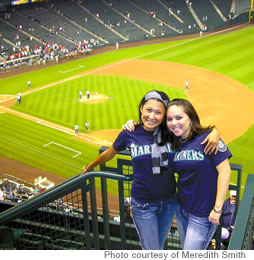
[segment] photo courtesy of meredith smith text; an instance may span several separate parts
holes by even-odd
[[[103,252],[104,256],[104,259],[128,259],[132,260],[137,259],[157,259],[161,260],[178,259],[231,259],[253,259],[253,252],[247,251],[238,250],[232,251],[220,250],[216,251],[212,250],[206,251],[191,251],[187,250],[181,251],[183,250],[161,251],[111,251],[107,250]]]

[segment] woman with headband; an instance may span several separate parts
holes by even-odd
[[[131,155],[133,170],[133,182],[131,191],[132,201],[131,199],[133,221],[136,227],[141,243],[142,249],[155,250],[163,249],[164,243],[172,223],[176,208],[176,199],[175,201],[176,185],[174,175],[172,169],[173,154],[170,149],[170,144],[166,142],[165,134],[166,124],[165,115],[169,100],[168,96],[163,92],[153,90],[147,93],[143,98],[139,106],[139,116],[140,124],[136,127],[134,131],[123,130],[118,136],[111,147],[98,156],[94,161],[87,166],[83,168],[83,173],[93,170],[97,165],[103,164],[111,159],[120,151],[129,148]]]

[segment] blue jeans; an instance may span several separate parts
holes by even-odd
[[[176,200],[175,195],[172,198],[158,202],[140,202],[132,198],[132,213],[133,221],[136,227],[141,243],[142,249],[151,250],[162,250],[164,246],[164,242],[166,238],[172,223],[175,214],[176,208]]]
[[[206,250],[215,232],[217,227],[216,225],[209,222],[208,217],[199,217],[195,215],[188,213],[179,205],[177,207],[176,214],[176,218],[178,230],[182,246],[184,250]]]

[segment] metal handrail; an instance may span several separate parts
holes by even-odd
[[[129,182],[133,180],[132,175],[124,175],[107,171],[95,171],[87,173],[84,175],[79,174],[38,195],[7,210],[1,213],[0,214],[0,225],[2,226],[12,222],[29,213],[53,201],[65,196],[70,193],[80,188],[82,192],[82,198],[88,192],[94,193],[94,184],[91,186],[87,184],[88,180],[94,182],[94,178],[98,177],[106,181],[106,179],[118,180],[118,185],[122,186],[124,182]],[[254,214],[254,192],[253,188],[254,182],[254,175],[249,174],[245,189],[236,220],[234,229],[228,249],[233,249],[237,250],[242,249],[249,249],[249,242],[252,237],[253,232]],[[98,240],[99,236],[98,226],[96,222],[97,218],[96,209],[93,209],[90,216],[93,220],[92,224],[93,226],[93,242],[88,241],[88,248],[90,248],[92,242],[96,250],[100,248]],[[105,211],[103,223],[104,227],[104,240],[106,245],[105,248],[110,248],[110,235],[108,223],[108,209],[105,205]],[[237,190],[238,194],[240,194],[241,173],[242,169],[242,165],[231,164],[231,169],[238,171],[237,186],[230,185],[230,189]],[[121,232],[120,233],[121,249],[126,248],[126,243],[125,222],[119,223]],[[123,192],[119,192],[119,203],[123,204]],[[120,212],[121,220],[124,216],[123,209],[121,205]],[[102,191],[103,197],[108,197],[103,193],[108,193],[103,187]],[[90,234],[89,229],[87,226],[86,234]],[[84,216],[88,217],[87,212],[84,212]],[[82,201],[87,205],[86,200]],[[122,167],[120,162],[118,167]],[[107,198],[103,203],[107,203]],[[93,198],[96,197],[92,194],[91,194]],[[96,206],[96,202],[92,204]]]
[[[0,224],[3,225],[16,218],[20,216],[24,213],[28,213],[33,210],[48,203],[53,200],[63,196],[76,189],[81,187],[89,178],[94,177],[102,177],[110,179],[118,180],[123,181],[132,181],[132,175],[127,176],[109,172],[93,171],[95,172],[89,172],[84,175],[79,174],[55,186],[48,190],[47,190],[40,194],[35,196],[30,199],[15,206],[1,213],[0,214]]]
[[[248,249],[248,238],[250,239],[253,244],[253,238],[254,214],[254,174],[249,174],[247,179],[245,188],[243,196],[240,205],[236,219],[233,232],[232,233],[230,241],[228,248],[229,250],[250,249],[249,247]]]

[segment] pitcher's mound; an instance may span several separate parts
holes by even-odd
[[[82,99],[78,99],[81,101],[79,102],[90,104],[95,104],[105,102],[109,100],[110,98],[110,97],[104,94],[92,93],[91,92],[90,97],[88,100],[86,96],[83,96]]]

